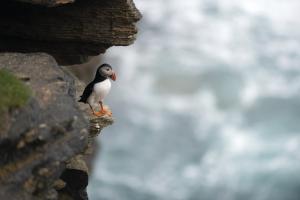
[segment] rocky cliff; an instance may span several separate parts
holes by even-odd
[[[133,43],[137,31],[135,24],[141,17],[132,0],[78,0],[72,3],[75,0],[20,0],[12,1],[7,0],[1,3],[0,10],[0,52],[44,52],[49,53],[59,60],[59,64],[70,64],[79,63],[85,60],[84,58],[102,53],[108,48],[114,45],[129,45]],[[19,3],[21,2],[30,2],[28,3]]]
[[[134,23],[141,17],[131,0],[14,0],[1,1],[0,14],[0,71],[7,73],[21,85],[23,89],[19,90],[0,90],[3,102],[0,98],[0,199],[24,200],[35,199],[88,199],[86,189],[88,182],[88,168],[84,158],[91,152],[94,139],[104,127],[113,124],[113,119],[108,116],[97,118],[92,118],[86,114],[86,110],[77,103],[78,94],[83,91],[83,84],[64,68],[59,65],[83,62],[84,58],[102,53],[109,47],[115,45],[129,45],[134,41],[137,30]],[[4,104],[22,96],[18,93],[25,88],[29,91],[24,104]],[[0,72],[0,81],[6,81]]]

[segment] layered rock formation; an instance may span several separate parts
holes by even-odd
[[[57,6],[69,3],[72,3],[76,0],[16,0],[16,1],[29,3],[33,4],[46,6],[50,7]]]
[[[115,45],[129,45],[133,43],[137,30],[134,24],[142,17],[131,0],[79,0],[70,4],[71,0],[18,0],[21,1],[31,2],[32,4],[9,1],[1,2],[0,13],[0,52],[46,52],[56,57],[60,64],[73,64],[83,62],[87,56],[93,56],[104,52],[108,48]],[[34,4],[48,5],[52,6],[57,5],[57,7],[45,7],[37,6]]]
[[[104,127],[112,124],[113,120],[109,117],[105,117],[90,119],[84,114],[84,110],[75,100],[79,98],[76,91],[82,92],[82,85],[76,78],[58,64],[70,64],[84,62],[86,57],[101,54],[109,47],[116,45],[129,45],[134,41],[136,32],[135,22],[140,19],[140,14],[131,0],[7,0],[0,3],[0,69],[7,70],[29,87],[32,93],[27,103],[21,107],[11,107],[0,110],[0,199],[20,200],[57,199],[87,199],[86,187],[88,182],[88,168],[86,162],[86,155],[91,153],[92,145],[94,138]],[[14,97],[18,99],[18,94]]]

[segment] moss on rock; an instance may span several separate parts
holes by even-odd
[[[0,101],[0,114],[9,109],[13,108],[20,107],[26,104],[31,95],[31,90],[18,79],[9,72],[6,70],[1,69],[0,72],[0,96],[1,94]]]

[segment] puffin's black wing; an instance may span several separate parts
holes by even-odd
[[[82,95],[79,97],[81,97],[79,101],[78,102],[88,103],[87,102],[87,100],[89,96],[90,96],[93,91],[93,89],[94,83],[92,82],[88,84],[84,90]]]

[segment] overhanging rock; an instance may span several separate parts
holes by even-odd
[[[18,0],[23,2],[37,3],[44,5],[61,5],[56,7],[49,7],[26,3],[7,1],[1,3],[0,12],[0,52],[45,52],[59,58],[58,60],[63,64],[69,64],[64,62],[63,57],[84,57],[97,55],[104,52],[108,48],[112,46],[124,46],[132,44],[134,42],[137,31],[135,24],[141,17],[132,0],[77,0],[73,4],[71,0]]]

